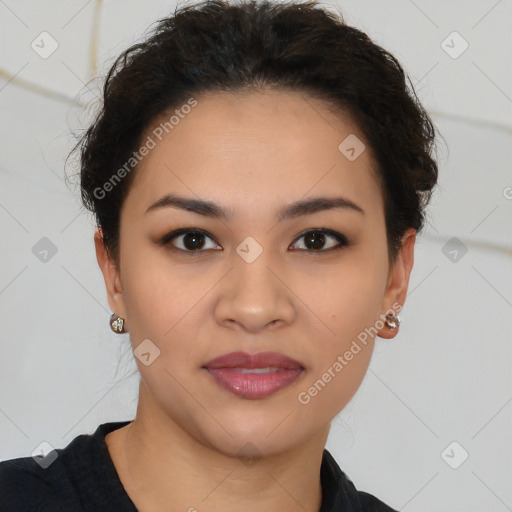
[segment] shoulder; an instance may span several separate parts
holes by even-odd
[[[0,512],[63,512],[87,510],[120,510],[119,499],[125,506],[128,500],[124,497],[122,488],[109,457],[107,448],[104,442],[105,435],[109,432],[126,425],[127,421],[101,424],[93,434],[83,434],[76,436],[66,447],[52,450],[44,457],[23,457],[0,461]],[[107,503],[110,508],[101,507]]]
[[[325,449],[324,451],[321,472],[322,484],[324,492],[324,505],[321,512],[333,512],[341,510],[349,510],[353,512],[398,512],[371,494],[357,489],[351,480],[341,469],[329,451]]]
[[[52,511],[58,512],[62,509],[58,502],[61,501],[57,483],[62,476],[62,472],[51,468],[44,469],[31,457],[24,457],[0,462],[0,500],[2,512],[31,512],[35,510],[43,512],[50,512],[50,505]]]
[[[365,512],[398,512],[374,496],[366,492],[362,491],[357,491],[358,497],[361,504],[362,510]]]
[[[370,493],[357,489],[351,480],[344,474],[344,485],[352,505],[357,512],[397,512],[397,511]]]

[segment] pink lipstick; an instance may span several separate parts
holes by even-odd
[[[244,352],[233,352],[216,358],[203,365],[208,374],[212,376],[217,384],[223,388],[239,396],[250,399],[264,398],[292,384],[304,373],[305,369],[301,363],[277,352],[262,352],[255,354],[251,354]]]

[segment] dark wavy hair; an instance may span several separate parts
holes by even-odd
[[[319,6],[315,1],[297,2],[243,1],[231,4],[222,0],[209,0],[177,7],[173,15],[159,20],[147,38],[124,51],[116,60],[107,74],[103,89],[103,103],[96,117],[71,152],[80,149],[80,185],[83,205],[94,214],[110,256],[118,262],[120,210],[136,171],[137,165],[103,198],[96,192],[128,161],[139,147],[144,132],[155,119],[183,104],[192,96],[207,92],[224,91],[237,92],[267,88],[279,88],[302,91],[323,99],[349,113],[365,136],[375,160],[384,201],[389,260],[395,262],[406,229],[412,227],[419,232],[424,224],[424,211],[437,180],[438,168],[434,156],[436,129],[417,97],[411,82],[394,56],[376,44],[363,32],[344,23],[341,13],[337,15]]]

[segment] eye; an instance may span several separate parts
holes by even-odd
[[[349,244],[346,236],[341,233],[331,230],[330,229],[319,229],[309,230],[301,235],[297,240],[304,238],[305,249],[299,247],[299,250],[305,250],[308,252],[326,252],[332,250],[340,249]],[[326,239],[330,238],[336,240],[337,244],[326,249],[320,250],[318,249],[325,244]]]
[[[186,252],[203,252],[200,250],[205,248],[204,238],[209,238],[213,240],[205,231],[197,229],[188,229],[184,228],[171,232],[163,237],[160,242],[163,245],[168,245],[171,241],[182,238],[179,244],[182,246],[178,246],[173,243],[176,249]],[[214,243],[212,247],[205,247],[208,249],[220,247]]]
[[[160,240],[160,244],[166,246],[172,243],[174,249],[189,253],[200,253],[207,249],[216,249],[220,248],[208,233],[200,229],[182,228],[167,234]],[[303,247],[299,247],[298,250],[314,253],[326,252],[330,250],[340,249],[349,244],[346,236],[341,233],[328,229],[321,228],[317,229],[311,229],[303,233],[296,241],[304,238]],[[329,238],[338,243],[326,249],[321,249]],[[213,241],[211,247],[207,247],[205,243],[205,237]],[[174,240],[180,241],[174,244]]]

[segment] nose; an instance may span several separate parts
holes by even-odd
[[[248,263],[238,256],[234,258],[233,267],[230,272],[226,275],[218,289],[220,294],[215,313],[217,322],[222,326],[234,328],[252,333],[257,333],[265,329],[281,327],[292,323],[295,315],[294,296],[283,272],[271,265],[265,256],[265,250],[254,262]]]

